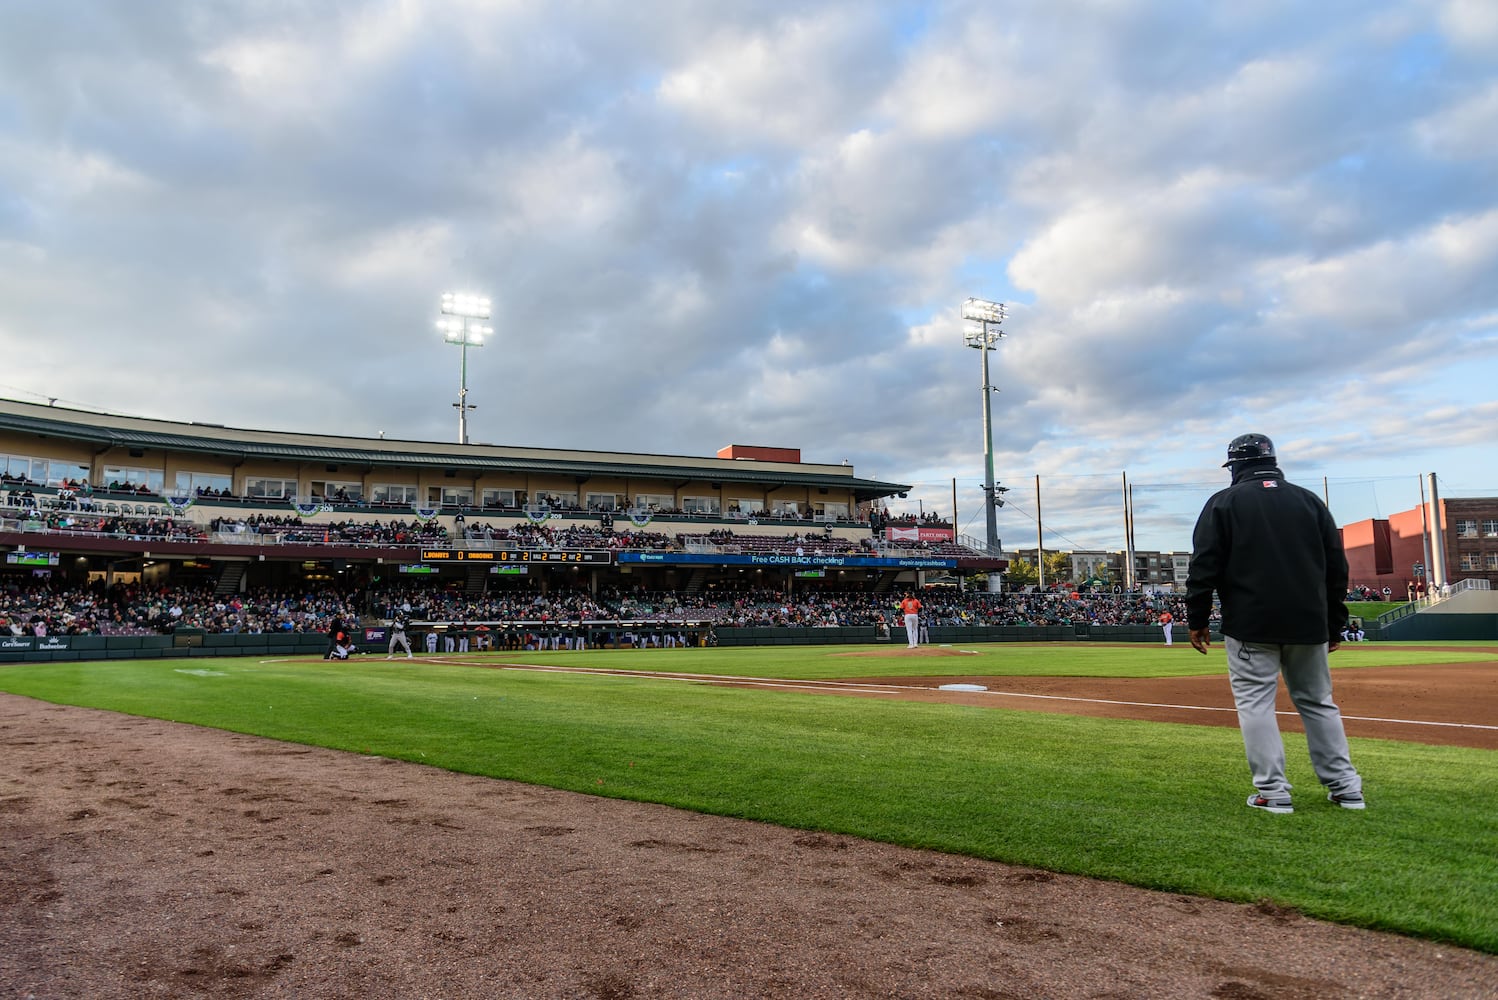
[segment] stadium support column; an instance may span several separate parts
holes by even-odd
[[[475,407],[466,402],[466,352],[469,347],[482,347],[485,337],[492,333],[492,328],[477,321],[490,319],[491,303],[487,297],[446,292],[441,299],[442,318],[436,325],[443,332],[445,342],[461,347],[459,398],[455,405],[459,414],[459,443],[465,445],[469,443],[467,427],[467,412]]]
[[[998,547],[992,430],[991,395],[996,390],[990,383],[988,356],[1003,335],[999,327],[1008,314],[1005,304],[969,297],[962,306],[962,319],[980,324],[977,329],[969,328],[964,331],[965,345],[980,351],[982,382],[982,405],[985,464],[984,488],[986,523],[986,548],[988,556],[996,556]]]
[[[1422,589],[1429,584],[1431,569],[1433,564],[1429,512],[1426,496],[1424,475],[1419,475],[1417,479],[1419,487],[1421,522],[1422,552],[1422,562],[1413,567],[1412,580],[1421,584]]]
[[[1039,473],[1035,478],[1036,500],[1037,559],[1037,580],[1039,588],[1043,591],[1045,586],[1044,551],[1043,546],[1043,524],[1041,510],[1041,485]]]
[[[1436,473],[1428,473],[1429,495],[1429,518],[1431,541],[1430,565],[1427,570],[1429,583],[1432,587],[1439,588],[1448,582],[1442,518],[1442,509],[1437,490]]]

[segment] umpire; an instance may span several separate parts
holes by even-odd
[[[1232,688],[1255,791],[1247,800],[1249,807],[1282,814],[1293,812],[1283,744],[1275,713],[1275,699],[1280,675],[1304,725],[1312,767],[1333,803],[1347,809],[1364,809],[1361,778],[1351,762],[1340,711],[1333,701],[1327,654],[1337,648],[1349,614],[1344,603],[1349,572],[1340,536],[1330,512],[1315,493],[1285,481],[1271,439],[1261,434],[1243,434],[1229,443],[1225,467],[1231,470],[1233,485],[1209,498],[1196,524],[1185,591],[1191,645],[1205,655],[1210,647],[1209,619],[1214,589],[1219,596]]]

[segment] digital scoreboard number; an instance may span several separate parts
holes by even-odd
[[[526,563],[608,564],[612,562],[611,553],[606,550],[587,550],[564,549],[560,550],[503,550],[497,553],[500,562]]]
[[[422,551],[420,557],[422,563],[460,562],[512,563],[593,564],[606,565],[612,563],[612,553],[607,550],[562,549],[558,550],[460,550],[438,549]]]
[[[460,550],[439,549],[437,550],[422,550],[420,558],[423,563],[437,562],[497,562],[497,553],[490,551]]]

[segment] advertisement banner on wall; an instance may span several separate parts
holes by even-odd
[[[886,539],[893,542],[906,541],[937,542],[953,540],[953,531],[949,528],[941,528],[926,526],[912,526],[908,527],[886,527]]]
[[[956,568],[957,560],[951,557],[882,557],[802,554],[764,554],[760,555],[724,554],[620,552],[617,556],[618,564],[709,565],[729,566],[740,565],[760,567],[773,566],[819,566],[837,568],[946,569]]]

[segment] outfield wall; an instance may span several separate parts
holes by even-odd
[[[327,649],[327,636],[321,633],[263,634],[220,634],[185,633],[170,635],[124,636],[101,636],[95,635],[34,637],[26,636],[0,636],[0,663],[21,661],[129,659],[239,655],[254,656],[292,656],[313,653],[320,655]]]
[[[29,661],[131,659],[218,656],[255,656],[264,657],[322,655],[328,647],[325,633],[256,634],[180,632],[172,635],[128,636],[0,636],[0,663]],[[934,627],[929,630],[930,644],[962,644],[1004,642],[1063,642],[1078,641],[1162,643],[1162,633],[1158,626],[1043,626]],[[880,634],[875,626],[818,628],[766,626],[716,629],[719,647],[742,646],[865,644],[885,646],[902,646],[906,638],[902,627]],[[646,633],[681,629],[667,623],[641,623],[612,630]],[[382,629],[370,629],[380,638],[358,642],[357,648],[366,653],[386,652]],[[419,626],[411,631],[412,650],[420,651],[423,630]],[[1185,642],[1184,629],[1177,629],[1177,640]]]
[[[239,656],[271,657],[321,655],[328,649],[324,633],[258,634],[179,633],[172,635],[128,636],[0,636],[0,663],[17,662]],[[929,644],[959,645],[1002,642],[1047,642],[1164,643],[1160,627],[1152,625],[1047,625],[1033,626],[930,627]],[[817,628],[761,626],[717,629],[715,633],[719,647],[798,645],[869,645],[899,647],[906,641],[902,626],[881,633],[875,626]],[[1369,628],[1368,640],[1431,641],[1498,641],[1498,614],[1413,615],[1382,629]],[[383,629],[373,628],[376,639],[358,642],[357,648],[364,653],[385,653]],[[681,629],[666,623],[640,623],[614,631],[655,632]],[[422,630],[419,626],[411,632],[412,649],[421,652]],[[1175,629],[1176,645],[1190,643],[1184,628]],[[1214,631],[1213,640],[1221,642],[1220,635]]]
[[[1432,614],[1422,611],[1390,623],[1380,628],[1370,623],[1365,625],[1366,638],[1370,640],[1391,641],[1493,641],[1498,640],[1498,614]]]

